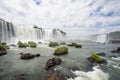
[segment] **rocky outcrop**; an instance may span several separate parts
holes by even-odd
[[[97,61],[91,57],[88,57],[87,60],[92,63],[105,64],[107,64],[107,61],[104,59],[100,60],[102,61]]]
[[[48,70],[52,67],[56,65],[57,65],[61,64],[62,60],[59,58],[54,57],[54,58],[48,60],[45,66],[45,69]]]
[[[0,46],[0,56],[7,54],[7,52],[5,48],[1,45]]]
[[[21,59],[31,59],[35,57],[39,57],[40,55],[41,54],[37,54],[25,53],[20,53],[21,57]]]
[[[104,57],[107,55],[104,53],[97,53],[97,55]]]
[[[92,63],[103,64],[107,64],[107,61],[98,55],[93,53],[92,56],[88,57],[87,60]]]
[[[118,48],[111,51],[113,53],[120,53],[120,47],[118,47]]]
[[[50,74],[44,78],[46,79],[44,80],[67,80],[64,75],[58,72],[53,72],[55,73]]]
[[[57,48],[54,53],[54,55],[59,55],[68,54],[68,48],[64,46]]]

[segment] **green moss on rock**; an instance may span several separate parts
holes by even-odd
[[[38,47],[37,46],[37,44],[35,42],[31,41],[27,43],[29,44],[28,45],[32,48]]]
[[[76,44],[75,47],[77,48],[81,48],[83,47],[79,44]]]
[[[66,42],[61,42],[60,45],[66,45]]]
[[[1,43],[2,47],[6,48],[4,49],[9,49],[9,45],[8,47],[7,43],[3,42]]]
[[[67,54],[68,52],[68,48],[63,46],[64,47],[60,47],[55,50],[54,55],[58,55]]]
[[[117,51],[120,51],[120,47],[119,48],[118,46]]]
[[[50,42],[49,45],[49,47],[53,47],[58,46],[60,45],[56,42]]]
[[[93,53],[91,57],[97,62],[101,62],[102,60],[102,58],[98,55],[94,53]]]
[[[77,48],[82,48],[82,45],[78,44],[73,42],[74,43],[72,43],[67,46],[73,46]]]
[[[17,42],[19,43],[17,43],[20,48],[24,48],[28,47],[28,44],[26,43],[24,43],[20,41]]]

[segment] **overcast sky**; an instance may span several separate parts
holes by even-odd
[[[79,38],[84,36],[92,34],[107,33],[113,31],[120,31],[120,0],[0,0],[0,18],[14,23],[15,24],[33,25],[34,24],[40,27],[45,28],[58,28],[63,30],[67,32],[70,37],[74,36],[75,38]]]

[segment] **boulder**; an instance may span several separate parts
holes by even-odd
[[[92,63],[105,64],[107,64],[107,61],[99,56],[100,55],[94,54],[91,55],[93,56],[88,57],[87,60]]]
[[[54,58],[48,60],[45,66],[45,69],[48,70],[52,67],[56,65],[57,65],[61,64],[62,60],[59,58],[54,57]]]
[[[4,48],[1,44],[0,46],[0,56],[7,54],[6,48]]]
[[[31,48],[36,48],[37,46],[37,44],[35,42],[31,41],[29,41],[28,44]]]
[[[66,45],[66,42],[61,42],[60,45]]]
[[[118,47],[118,48],[111,51],[113,53],[120,53],[120,47]]]
[[[35,57],[39,57],[40,55],[41,54],[37,54],[25,53],[20,53],[21,57],[21,59],[31,59]]]
[[[104,53],[97,53],[97,55],[104,57],[107,55]]]
[[[54,53],[54,55],[59,55],[68,54],[68,48],[63,46],[58,48],[57,48]]]
[[[46,79],[44,80],[67,80],[64,75],[58,72],[53,72],[55,73],[50,74],[44,78]]]
[[[56,42],[50,42],[49,45],[49,47],[53,47],[58,46],[60,45]]]
[[[76,43],[72,42],[74,43],[68,44],[68,46],[72,46],[76,48],[82,48],[82,45],[81,45],[77,43]]]

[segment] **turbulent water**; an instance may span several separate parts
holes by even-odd
[[[110,51],[119,46],[120,46],[120,44],[106,44],[88,43],[80,43],[84,46],[83,47],[81,50],[80,48],[68,47],[69,49],[69,53],[68,55],[58,56],[56,57],[60,57],[63,61],[61,65],[55,66],[54,70],[57,70],[64,74],[68,79],[69,80],[119,80],[120,78],[120,60],[119,56],[118,58],[109,57],[112,55],[116,55],[120,56],[119,54],[115,53],[114,54],[110,52]],[[25,79],[28,80],[44,80],[46,75],[52,71],[53,70],[47,71],[44,68],[44,67],[47,60],[54,57],[53,53],[56,48],[51,48],[46,45],[39,44],[37,48],[26,48],[20,49],[16,47],[11,47],[11,49],[7,51],[8,53],[9,54],[0,57],[0,80],[10,80],[14,78],[14,76],[18,75],[25,74]],[[104,52],[106,53],[106,57],[104,58],[108,61],[108,65],[104,65],[98,66],[93,67],[86,59],[88,57],[93,53],[91,52]],[[29,52],[35,54],[39,53],[42,56],[29,60],[22,60],[21,61],[19,52]]]
[[[14,25],[11,23],[0,19],[0,41],[5,42],[11,44],[19,42],[17,41],[22,41],[26,42],[31,41],[35,41],[37,42],[41,40],[64,40],[66,36],[66,33],[58,29],[46,29],[40,28],[36,26],[25,26],[21,25],[23,26]]]

